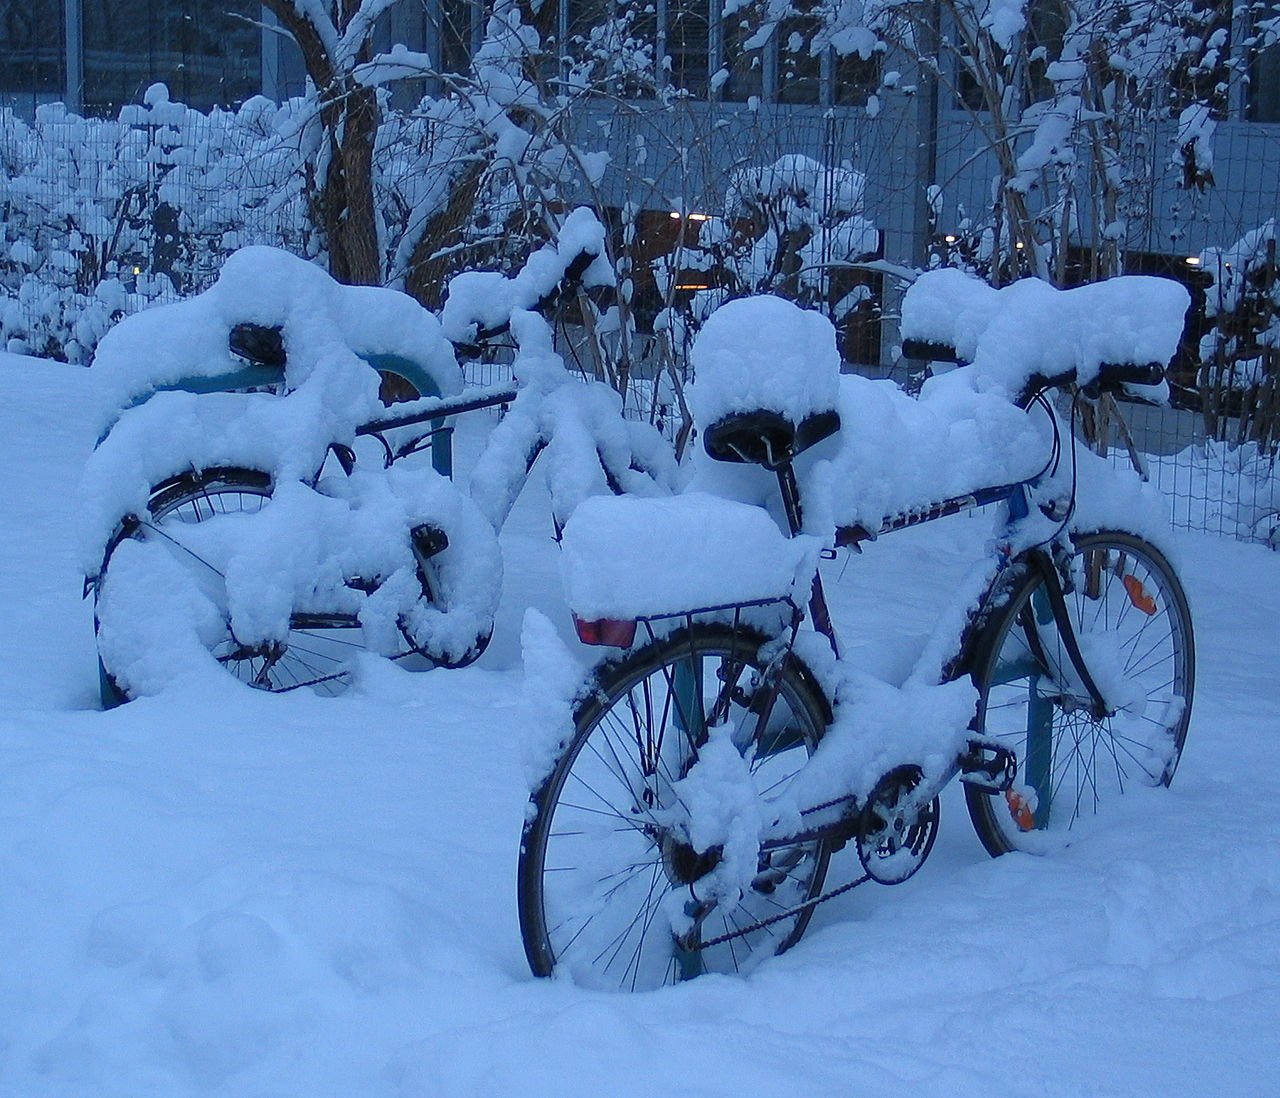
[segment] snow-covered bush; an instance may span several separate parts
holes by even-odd
[[[687,349],[695,333],[715,308],[730,298],[756,294],[776,294],[807,308],[820,309],[839,329],[859,308],[878,307],[867,285],[842,287],[832,270],[877,255],[880,232],[864,214],[865,176],[847,164],[827,165],[800,154],[786,154],[772,163],[738,168],[728,178],[724,214],[693,223],[674,251],[662,258],[654,272],[668,306],[658,319],[658,328],[670,332],[673,347]],[[671,289],[691,272],[706,272],[708,286],[678,305]]]
[[[731,0],[725,7],[751,28],[758,43],[790,34],[789,52],[869,57],[878,51],[911,60],[925,85],[936,84],[948,100],[967,112],[992,182],[984,201],[968,210],[987,275],[998,284],[1029,273],[1063,285],[1069,244],[1083,244],[1093,251],[1092,279],[1122,273],[1127,242],[1148,209],[1152,174],[1161,159],[1177,174],[1176,185],[1200,190],[1213,183],[1212,143],[1215,120],[1222,117],[1229,81],[1246,76],[1253,56],[1277,40],[1277,20],[1273,5],[1241,0],[1212,4],[1194,0],[1134,4],[1124,0],[1064,0],[1052,4],[1010,0],[892,0],[804,5],[793,0]],[[1152,156],[1149,133],[1159,123],[1172,138],[1163,155]]]
[[[311,81],[306,96],[280,104],[255,96],[236,111],[199,112],[171,101],[163,84],[149,88],[141,105],[125,107],[114,121],[78,118],[60,106],[42,107],[32,125],[0,113],[0,220],[5,225],[0,243],[0,334],[15,349],[83,362],[111,321],[151,302],[203,289],[230,254],[246,244],[268,243],[323,262],[340,282],[400,287],[434,308],[450,275],[470,266],[517,267],[530,247],[554,236],[569,190],[598,181],[606,158],[577,149],[568,139],[570,94],[551,94],[539,73],[541,38],[513,0],[494,0],[487,11],[483,39],[464,73],[441,73],[430,57],[398,47],[375,56],[371,40],[383,0],[347,4],[270,0],[267,4],[299,46]],[[431,78],[436,89],[409,111],[393,111],[385,86],[397,80]]]
[[[1277,261],[1277,224],[1273,218],[1226,248],[1208,248],[1200,255],[1200,267],[1211,278],[1205,293],[1205,314],[1212,324],[1200,342],[1200,369],[1198,383],[1209,436],[1231,442],[1251,441],[1271,453],[1280,437],[1280,265]]]

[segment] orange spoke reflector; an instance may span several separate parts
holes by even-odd
[[[1122,581],[1130,601],[1135,608],[1148,615],[1154,615],[1157,609],[1155,601],[1147,592],[1142,582],[1135,576],[1131,574],[1124,576]]]
[[[1022,831],[1030,831],[1035,829],[1034,815],[1033,810],[1027,800],[1014,790],[1010,789],[1005,791],[1004,795],[1009,807],[1012,817]]]

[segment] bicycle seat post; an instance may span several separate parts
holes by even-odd
[[[771,466],[777,478],[791,537],[795,537],[801,532],[802,516],[799,487],[791,459],[787,458]],[[841,657],[832,619],[825,598],[820,572],[815,568],[810,595],[809,610],[815,629],[826,637],[836,658]]]
[[[802,517],[799,488],[790,456],[771,466],[777,478],[791,537],[801,533]]]

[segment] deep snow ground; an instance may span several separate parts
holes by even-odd
[[[505,535],[509,591],[494,645],[478,668],[417,674],[376,666],[357,695],[333,700],[228,690],[200,697],[171,694],[99,713],[91,625],[73,554],[75,481],[91,440],[87,371],[0,355],[0,725],[0,1096],[168,1096],[687,1095],[1262,1096],[1280,1093],[1280,556],[1259,547],[1191,536],[1180,542],[1198,630],[1199,685],[1188,745],[1173,789],[1137,799],[1128,824],[1050,858],[986,859],[953,797],[930,865],[901,889],[860,889],[822,908],[804,942],[748,979],[711,978],[646,996],[599,995],[528,977],[515,920],[514,872],[523,801],[518,623],[527,604],[558,613],[548,516],[531,492]],[[848,563],[836,602],[866,660],[891,668],[986,529],[978,518],[894,538]],[[832,883],[853,871],[846,853],[833,863]]]

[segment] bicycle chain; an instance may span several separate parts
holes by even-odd
[[[819,904],[853,889],[872,880],[871,875],[865,875],[822,895],[811,899],[791,909],[773,915],[757,922],[699,943],[697,949],[706,949],[746,935],[802,913],[815,907]]]
[[[803,842],[832,837],[830,833],[830,824],[788,834],[782,838],[788,845]],[[858,796],[852,793],[839,796],[825,802],[801,810],[800,816],[807,816],[850,802],[856,802]]]
[[[847,892],[873,879],[868,873],[863,876],[782,912],[777,913],[757,922],[699,943],[698,949],[706,949],[746,935],[803,913],[828,900]],[[810,815],[857,799],[855,794],[846,794],[802,810],[801,815]],[[787,842],[803,842],[815,838],[828,837],[829,828],[815,828],[805,832],[800,832],[787,836]]]

